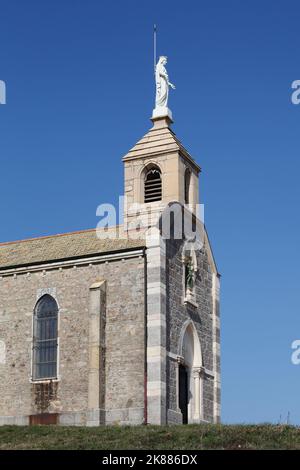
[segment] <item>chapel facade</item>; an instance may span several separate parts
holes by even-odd
[[[182,424],[220,421],[220,339],[219,276],[206,230],[198,210],[200,168],[172,131],[172,118],[168,114],[152,116],[153,128],[123,157],[124,171],[124,224],[114,227],[82,231],[0,244],[0,424],[51,424],[92,426],[114,424]]]

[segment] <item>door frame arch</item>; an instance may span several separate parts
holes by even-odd
[[[199,423],[203,418],[203,370],[204,372],[202,353],[200,340],[194,323],[189,318],[183,325],[180,334],[178,348],[177,399],[177,407],[179,411],[179,394],[180,390],[179,371],[179,365],[186,367],[188,374],[188,423]],[[192,344],[188,354],[184,349],[186,335],[187,333],[192,341]],[[187,356],[192,352],[192,358]]]

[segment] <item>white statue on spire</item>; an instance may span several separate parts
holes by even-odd
[[[175,87],[169,80],[168,74],[165,66],[167,62],[167,56],[160,56],[157,64],[155,70],[156,91],[155,108],[153,112],[153,117],[168,115],[171,117],[171,113],[167,106],[168,102],[168,98],[169,88],[175,89]]]

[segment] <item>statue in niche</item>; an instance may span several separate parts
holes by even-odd
[[[184,302],[189,302],[196,306],[196,281],[198,269],[197,262],[197,258],[194,245],[191,246],[191,241],[187,240],[185,244],[182,255],[182,260],[184,267],[184,285],[185,289],[184,296]]]
[[[193,259],[189,258],[186,264],[186,287],[188,291],[188,288],[191,292],[193,290],[195,281],[195,272],[192,260]]]

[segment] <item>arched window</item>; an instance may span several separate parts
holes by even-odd
[[[158,167],[153,166],[146,171],[144,185],[144,203],[148,203],[162,200],[162,188],[161,173]]]
[[[57,378],[57,357],[58,335],[58,307],[54,298],[47,294],[39,299],[35,307],[34,314],[33,337],[33,379],[36,380],[53,378]]]
[[[189,204],[190,200],[189,195],[190,191],[190,187],[191,173],[189,169],[187,169],[185,170],[184,181],[184,192],[185,204]]]

